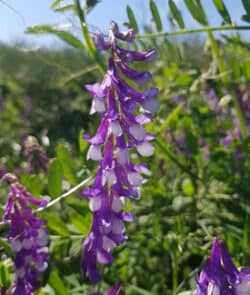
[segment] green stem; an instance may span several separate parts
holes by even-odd
[[[92,177],[88,177],[88,178],[84,180],[65,193],[48,203],[45,207],[37,208],[39,209],[34,210],[35,213],[40,212],[50,207],[64,199],[77,191],[84,186],[88,184],[92,181],[93,178]]]
[[[74,0],[74,3],[75,11],[80,21],[81,28],[83,36],[84,39],[89,53],[97,62],[99,66],[102,73],[105,73],[106,69],[105,64],[104,64],[102,59],[101,58],[98,54],[91,36],[90,36],[89,32],[88,27],[85,20],[85,16],[80,4],[80,0]]]
[[[180,284],[174,292],[173,295],[177,295],[181,293],[179,292],[184,289],[184,286],[186,286],[192,277],[193,279],[198,272],[199,270],[198,266],[197,268],[196,268],[191,272],[189,274]]]
[[[175,255],[172,254],[171,256],[172,262],[172,289],[173,291],[177,289],[178,285],[178,268],[176,260],[177,260]]]
[[[220,73],[224,73],[226,71],[223,60],[222,59],[220,55],[219,48],[215,39],[212,32],[210,31],[208,31],[208,37],[210,44],[214,60],[216,60],[217,64],[218,64],[218,68]],[[224,84],[227,85],[229,82],[228,75],[224,75],[220,78],[222,79]]]
[[[192,29],[188,30],[186,29],[178,31],[168,32],[149,33],[147,34],[137,35],[138,40],[139,39],[152,38],[165,37],[172,36],[189,34],[196,33],[208,32],[219,31],[223,31],[246,30],[250,30],[250,26],[236,26],[230,25],[232,26],[228,26],[208,27],[204,27],[196,29]]]
[[[239,123],[241,132],[243,139],[247,138],[248,134],[248,130],[246,124],[242,111],[237,98],[230,86],[228,75],[222,75],[222,81],[225,87],[228,91],[230,95],[232,98],[237,117],[239,119]],[[217,62],[219,71],[221,74],[226,72],[225,66],[222,58],[219,51],[219,48],[215,39],[213,35],[212,31],[208,31],[208,36],[210,43],[214,59]]]
[[[52,206],[69,196],[77,191],[84,186],[90,183],[93,179],[93,177],[88,177],[88,178],[84,180],[77,185],[72,188],[68,191],[58,197],[50,202],[44,207],[39,208],[33,211],[35,213],[41,212],[42,211]],[[8,224],[10,222],[0,222],[0,226]]]

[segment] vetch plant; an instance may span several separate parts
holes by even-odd
[[[10,232],[7,237],[8,242],[9,242],[14,253],[15,276],[16,276],[14,285],[11,290],[11,294],[18,295],[23,294],[28,295],[39,289],[40,285],[39,280],[39,275],[45,271],[48,265],[47,263],[48,255],[48,236],[47,231],[43,226],[48,222],[34,215],[31,205],[38,207],[42,207],[46,206],[47,202],[46,200],[37,199],[27,192],[25,188],[20,184],[14,175],[13,175],[7,173],[3,175],[2,180],[6,183],[10,183],[10,190],[4,214],[2,218],[4,223],[10,223]]]
[[[246,295],[250,294],[250,268],[242,268],[239,270],[236,268],[231,259],[223,240],[219,240],[218,238],[214,238],[212,248],[212,255],[207,258],[205,265],[199,277],[196,278],[197,284],[197,288],[192,295]]]
[[[134,62],[148,62],[153,60],[157,54],[156,50],[152,49],[145,52],[124,49],[119,46],[118,41],[130,42],[134,40],[135,34],[132,29],[121,33],[116,23],[112,20],[107,41],[102,34],[97,34],[94,39],[97,48],[101,50],[111,50],[111,56],[108,63],[108,70],[102,82],[85,86],[93,98],[90,114],[99,113],[101,117],[101,122],[95,136],[84,135],[84,139],[91,143],[87,154],[87,159],[91,159],[99,162],[99,166],[93,186],[84,190],[83,195],[89,198],[89,206],[93,214],[93,220],[92,227],[84,243],[84,252],[82,262],[83,273],[89,277],[92,283],[97,283],[101,278],[97,265],[98,262],[102,264],[109,264],[113,262],[112,249],[116,246],[121,244],[127,239],[124,222],[130,222],[134,220],[133,215],[128,212],[122,212],[126,198],[138,200],[140,196],[140,187],[145,181],[140,174],[148,170],[144,164],[134,164],[130,158],[130,154],[135,148],[140,155],[148,157],[153,154],[154,148],[151,142],[155,136],[146,132],[144,125],[151,122],[153,113],[158,110],[159,104],[153,97],[158,94],[158,88],[147,88],[144,92],[140,92],[126,82],[125,78],[130,79],[138,85],[143,85],[150,81],[151,75],[148,71],[138,72],[129,66]]]

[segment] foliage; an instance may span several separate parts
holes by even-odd
[[[1,44],[0,49],[1,62],[0,77],[0,116],[1,120],[0,141],[0,164],[19,177],[23,185],[35,196],[49,197],[54,201],[53,205],[37,213],[42,219],[47,219],[50,239],[50,258],[49,267],[43,277],[43,287],[37,294],[88,294],[94,291],[105,291],[118,280],[122,280],[126,294],[177,294],[185,290],[193,290],[195,286],[194,278],[208,254],[214,235],[223,238],[238,266],[250,265],[249,199],[250,191],[249,187],[250,167],[249,138],[250,74],[249,41],[241,39],[240,34],[225,35],[224,31],[237,28],[224,2],[212,1],[222,18],[222,25],[216,28],[209,26],[206,13],[200,0],[184,0],[186,8],[197,22],[198,27],[189,31],[181,10],[173,1],[169,0],[170,14],[175,26],[171,32],[162,31],[167,26],[162,19],[157,1],[150,0],[148,6],[154,26],[145,25],[143,31],[138,24],[135,12],[127,5],[128,22],[125,24],[139,32],[138,38],[130,47],[145,49],[154,46],[158,49],[159,55],[154,65],[150,65],[153,76],[152,86],[160,89],[159,101],[162,107],[146,131],[157,134],[155,154],[146,161],[151,171],[142,190],[142,200],[126,204],[128,211],[133,211],[137,221],[127,226],[128,241],[114,251],[116,262],[111,266],[103,267],[104,282],[94,287],[80,274],[81,246],[90,229],[91,217],[87,202],[81,198],[80,188],[63,199],[60,195],[95,173],[94,163],[85,160],[88,145],[82,139],[82,133],[94,134],[98,121],[97,117],[89,118],[90,99],[82,85],[95,83],[106,63],[105,56],[95,52],[89,31],[83,31],[83,42],[80,36],[65,32],[59,32],[50,25],[30,28],[28,33],[54,33],[74,49],[67,47],[56,50],[23,50],[23,45],[12,47]],[[36,136],[52,160],[48,168],[48,173],[29,174],[24,156],[23,137],[28,134]],[[12,252],[5,239],[0,238],[0,286],[9,287],[14,271],[12,260]],[[90,9],[95,9],[98,1],[87,1],[80,14],[74,2],[65,9],[63,1],[57,0],[50,7],[56,11],[73,11],[80,19],[81,25]],[[5,185],[0,186],[1,214],[4,209],[8,192]],[[245,11],[242,19],[248,24],[250,12],[249,1],[242,0]],[[0,224],[1,238],[7,234],[9,228]],[[205,32],[208,38],[197,36],[198,32]],[[214,31],[221,31],[218,39]]]

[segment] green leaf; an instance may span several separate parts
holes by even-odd
[[[198,140],[194,135],[193,133],[189,132],[187,132],[186,135],[186,141],[187,145],[190,150],[192,154],[196,155],[198,151]]]
[[[244,7],[246,12],[247,12],[247,15],[250,15],[250,0],[242,0],[242,3]]]
[[[60,30],[59,30],[55,27],[48,25],[42,25],[40,26],[36,26],[28,27],[26,31],[26,33],[37,34],[45,34],[43,33],[53,34],[55,35],[68,44],[74,47],[79,49],[83,49],[84,47],[81,41],[77,38],[71,34],[67,32]]]
[[[77,184],[77,180],[75,179],[75,175],[74,175],[72,163],[73,159],[70,156],[69,152],[66,147],[61,144],[60,143],[57,147],[57,159],[60,160],[61,165],[63,170],[63,174],[70,184],[75,185]]]
[[[223,1],[224,0],[213,0],[214,4],[216,7],[220,15],[222,16],[225,23],[230,24],[232,23],[229,13]]]
[[[13,253],[9,243],[5,240],[1,238],[0,239],[0,247],[1,247],[3,248],[5,252],[8,256],[13,258]]]
[[[178,117],[180,113],[181,112],[184,105],[184,103],[182,103],[178,105],[163,122],[162,124],[157,131],[157,133],[162,133],[167,127],[172,122],[178,119]]]
[[[138,25],[134,14],[133,11],[129,5],[127,5],[126,10],[127,10],[127,14],[129,21],[129,22],[131,26],[134,30],[137,34],[139,30],[138,28]]]
[[[246,22],[250,22],[250,14],[248,15],[243,15],[242,14],[241,19]]]
[[[166,45],[167,49],[167,55],[169,59],[173,60],[177,59],[178,51],[178,50],[174,44],[166,38],[164,38],[164,44]]]
[[[162,24],[159,12],[154,0],[150,0],[150,8],[154,22],[155,22],[157,30],[160,31],[162,31]]]
[[[48,228],[60,235],[65,237],[68,236],[69,236],[69,232],[66,226],[64,221],[60,217],[56,215],[51,213],[44,212],[40,215],[42,215],[42,217],[48,221]]]
[[[62,166],[59,160],[58,159],[54,159],[56,160],[53,160],[49,167],[48,174],[48,190],[51,197],[54,198],[58,197],[62,192],[62,177],[63,175]]]
[[[100,1],[101,0],[86,0],[86,7],[87,13],[97,5]]]
[[[90,226],[91,226],[91,218],[89,218],[89,215],[84,216],[78,213],[74,210],[74,211],[69,213],[69,223],[73,225],[76,228],[77,232],[81,234],[86,236],[88,234]]]
[[[150,295],[150,294],[152,295],[152,293],[144,289],[138,287],[134,285],[130,285],[128,288],[128,290],[132,293],[130,294],[135,294],[133,293],[140,295]]]
[[[74,5],[72,4],[64,4],[66,5],[62,5],[59,7],[54,9],[55,12],[64,12],[69,10],[73,10],[74,9]]]
[[[187,208],[192,202],[192,200],[193,199],[182,196],[178,196],[174,198],[172,204],[173,209],[177,212],[179,212],[184,210],[184,208]]]
[[[69,256],[74,256],[78,255],[81,250],[83,239],[83,237],[79,237],[78,239],[75,239],[71,241],[71,245],[69,249]]]
[[[185,24],[184,22],[180,11],[176,5],[174,1],[175,0],[169,0],[169,5],[172,15],[174,19],[182,30],[183,29],[185,28]]]
[[[0,289],[2,285],[4,287],[7,289],[9,288],[11,284],[9,271],[8,270],[6,266],[5,266],[3,262],[0,262]]]
[[[201,4],[200,0],[184,0],[184,1],[192,16],[196,21],[203,25],[208,25],[208,22],[203,8]]]
[[[180,74],[176,79],[175,84],[178,86],[183,86],[181,87],[189,85],[193,80],[193,79],[189,73],[185,72],[181,73]]]
[[[79,148],[81,153],[85,153],[89,145],[88,142],[83,139],[83,134],[86,132],[82,129],[79,134],[78,142],[79,144]]]
[[[33,195],[38,197],[38,195],[39,197],[44,186],[44,184],[41,180],[37,175],[29,175],[26,181],[25,180],[25,185],[28,191]]]
[[[56,270],[52,270],[49,276],[49,284],[55,292],[55,294],[60,295],[67,295],[69,294],[67,289],[64,283],[60,277],[57,271]]]
[[[188,178],[187,178],[185,179],[184,179],[181,186],[182,186],[182,190],[186,196],[193,196],[195,192],[195,189],[192,181]]]
[[[51,4],[50,8],[54,10],[54,9],[58,8],[57,7],[61,2],[61,0],[56,0]]]

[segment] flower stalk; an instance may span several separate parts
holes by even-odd
[[[136,151],[139,155],[148,157],[153,154],[154,148],[151,142],[155,137],[146,131],[144,125],[151,122],[153,113],[158,110],[159,104],[153,97],[158,94],[158,89],[153,87],[141,92],[129,85],[126,80],[131,80],[138,85],[143,85],[150,81],[152,77],[148,71],[139,72],[130,66],[133,62],[149,62],[155,58],[157,53],[155,49],[144,51],[135,51],[124,49],[118,45],[122,42],[132,42],[135,37],[134,31],[121,32],[116,23],[112,21],[110,27],[108,40],[105,40],[103,34],[98,34],[93,38],[98,50],[107,50],[111,52],[108,64],[108,69],[102,82],[85,86],[92,97],[92,106],[89,114],[99,113],[102,120],[95,136],[84,135],[84,139],[91,144],[87,153],[87,159],[96,160],[99,165],[93,186],[84,190],[83,195],[89,199],[89,206],[93,214],[93,222],[90,232],[83,245],[84,251],[82,262],[82,268],[84,275],[89,277],[92,283],[98,283],[101,279],[97,264],[109,264],[113,262],[112,249],[116,246],[121,244],[127,240],[124,222],[131,222],[135,219],[131,213],[122,211],[128,197],[136,200],[140,198],[140,187],[146,181],[140,174],[149,172],[144,164],[134,164],[130,158],[130,153]]]
[[[46,228],[45,230],[46,221],[37,217],[33,214],[31,206],[43,207],[47,205],[47,201],[34,198],[18,181],[14,175],[6,174],[5,181],[10,184],[10,190],[4,214],[2,218],[3,222],[10,223],[10,233],[6,236],[14,254],[15,276],[16,274],[15,282],[11,289],[11,294],[16,295],[22,294],[25,295],[30,295],[40,288],[39,276],[46,270],[48,263],[47,264],[48,257],[48,234]]]

